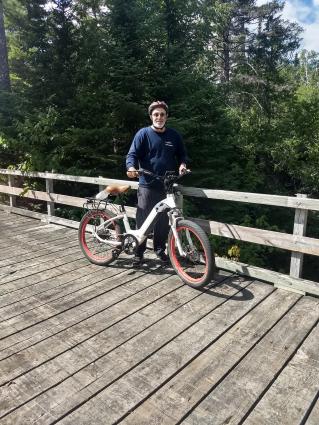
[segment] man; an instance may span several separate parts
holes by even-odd
[[[165,127],[168,116],[168,105],[163,101],[155,101],[149,106],[148,111],[152,124],[148,127],[144,127],[137,132],[134,138],[126,159],[127,174],[129,178],[133,178],[138,177],[137,169],[140,168],[150,171],[158,175],[164,175],[166,171],[171,171],[176,170],[178,165],[180,175],[186,170],[186,152],[181,137],[175,129]],[[156,203],[165,198],[166,194],[162,183],[149,176],[141,175],[139,178],[139,187],[137,192],[138,202],[136,217],[137,228],[141,227],[144,221]],[[159,219],[154,226],[154,233],[153,242],[154,250],[159,260],[163,263],[168,263],[168,258],[165,251],[169,227],[167,214],[164,210],[160,215]],[[146,247],[146,242],[139,246],[133,261],[133,266],[141,265]]]

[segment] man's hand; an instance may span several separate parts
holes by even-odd
[[[180,175],[184,174],[187,170],[186,165],[187,164],[183,163],[181,165],[180,163],[179,169],[179,173]]]
[[[127,171],[127,176],[130,178],[135,178],[139,176],[138,172],[134,167],[130,167]]]

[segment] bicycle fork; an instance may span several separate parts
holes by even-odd
[[[172,211],[168,213],[170,225],[173,233],[179,253],[180,256],[186,257],[187,253],[184,250],[180,240],[179,235],[177,231],[177,224],[179,220],[183,219],[183,218],[178,211]],[[188,230],[186,230],[186,236],[189,246],[193,249],[194,247],[193,242]]]

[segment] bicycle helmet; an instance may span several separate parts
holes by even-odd
[[[149,115],[152,115],[153,110],[157,108],[163,108],[166,112],[168,115],[168,105],[163,101],[158,101],[160,100],[152,102],[149,106],[148,109],[148,110]]]

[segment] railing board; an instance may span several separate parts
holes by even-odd
[[[319,211],[319,199],[309,198],[302,199],[289,196],[274,195],[223,190],[205,189],[193,187],[188,187],[180,186],[182,194],[190,196],[212,199],[223,200],[256,204],[277,206],[289,208],[295,208]],[[102,185],[118,184],[123,185],[130,185],[132,189],[137,189],[138,185],[138,181],[110,179],[99,177],[74,176],[54,173],[32,172],[25,172],[13,170],[0,169],[0,174],[21,176],[37,178],[46,178],[54,180],[71,181],[75,182]]]
[[[304,199],[287,196],[252,193],[218,190],[196,188],[194,187],[181,187],[181,192],[185,195],[211,199],[233,201],[238,202],[251,203],[263,205],[278,206],[282,207],[295,208],[319,211],[319,199],[309,198],[304,198]]]
[[[313,255],[319,255],[319,240],[314,238],[288,234],[277,232],[218,222],[192,218],[196,222],[209,233],[216,235],[239,240],[288,250]],[[74,197],[52,193],[47,193],[33,190],[25,193],[24,196],[33,199],[53,202],[82,208],[86,200],[83,198]],[[0,185],[0,191],[5,191],[6,193],[18,195],[22,189]],[[136,208],[131,207],[127,207],[127,212],[130,217],[134,217]]]
[[[319,240],[314,238],[307,237],[260,229],[224,223],[193,218],[190,219],[197,223],[208,233],[241,241],[249,242],[288,250],[313,255],[319,255]]]
[[[37,172],[23,172],[18,170],[14,170],[0,169],[0,174],[20,176],[24,177],[37,178],[44,178],[44,179],[48,178],[54,180],[66,181],[73,182],[94,184],[101,185],[106,185],[117,184],[122,185],[129,184],[132,188],[137,189],[138,185],[138,181],[125,181],[116,179],[112,179],[100,177],[75,176],[71,175],[67,175],[55,173]]]
[[[29,198],[35,200],[40,200],[48,202],[52,202],[65,205],[83,208],[84,203],[87,201],[86,198],[74,197],[66,195],[51,193],[50,194],[41,191],[29,190],[23,194],[23,198]],[[5,186],[0,184],[0,192],[8,194],[12,194],[18,196],[23,192],[21,188]],[[126,207],[127,212],[130,217],[135,217],[136,208],[132,207]],[[55,216],[50,216],[50,222],[53,217]]]

